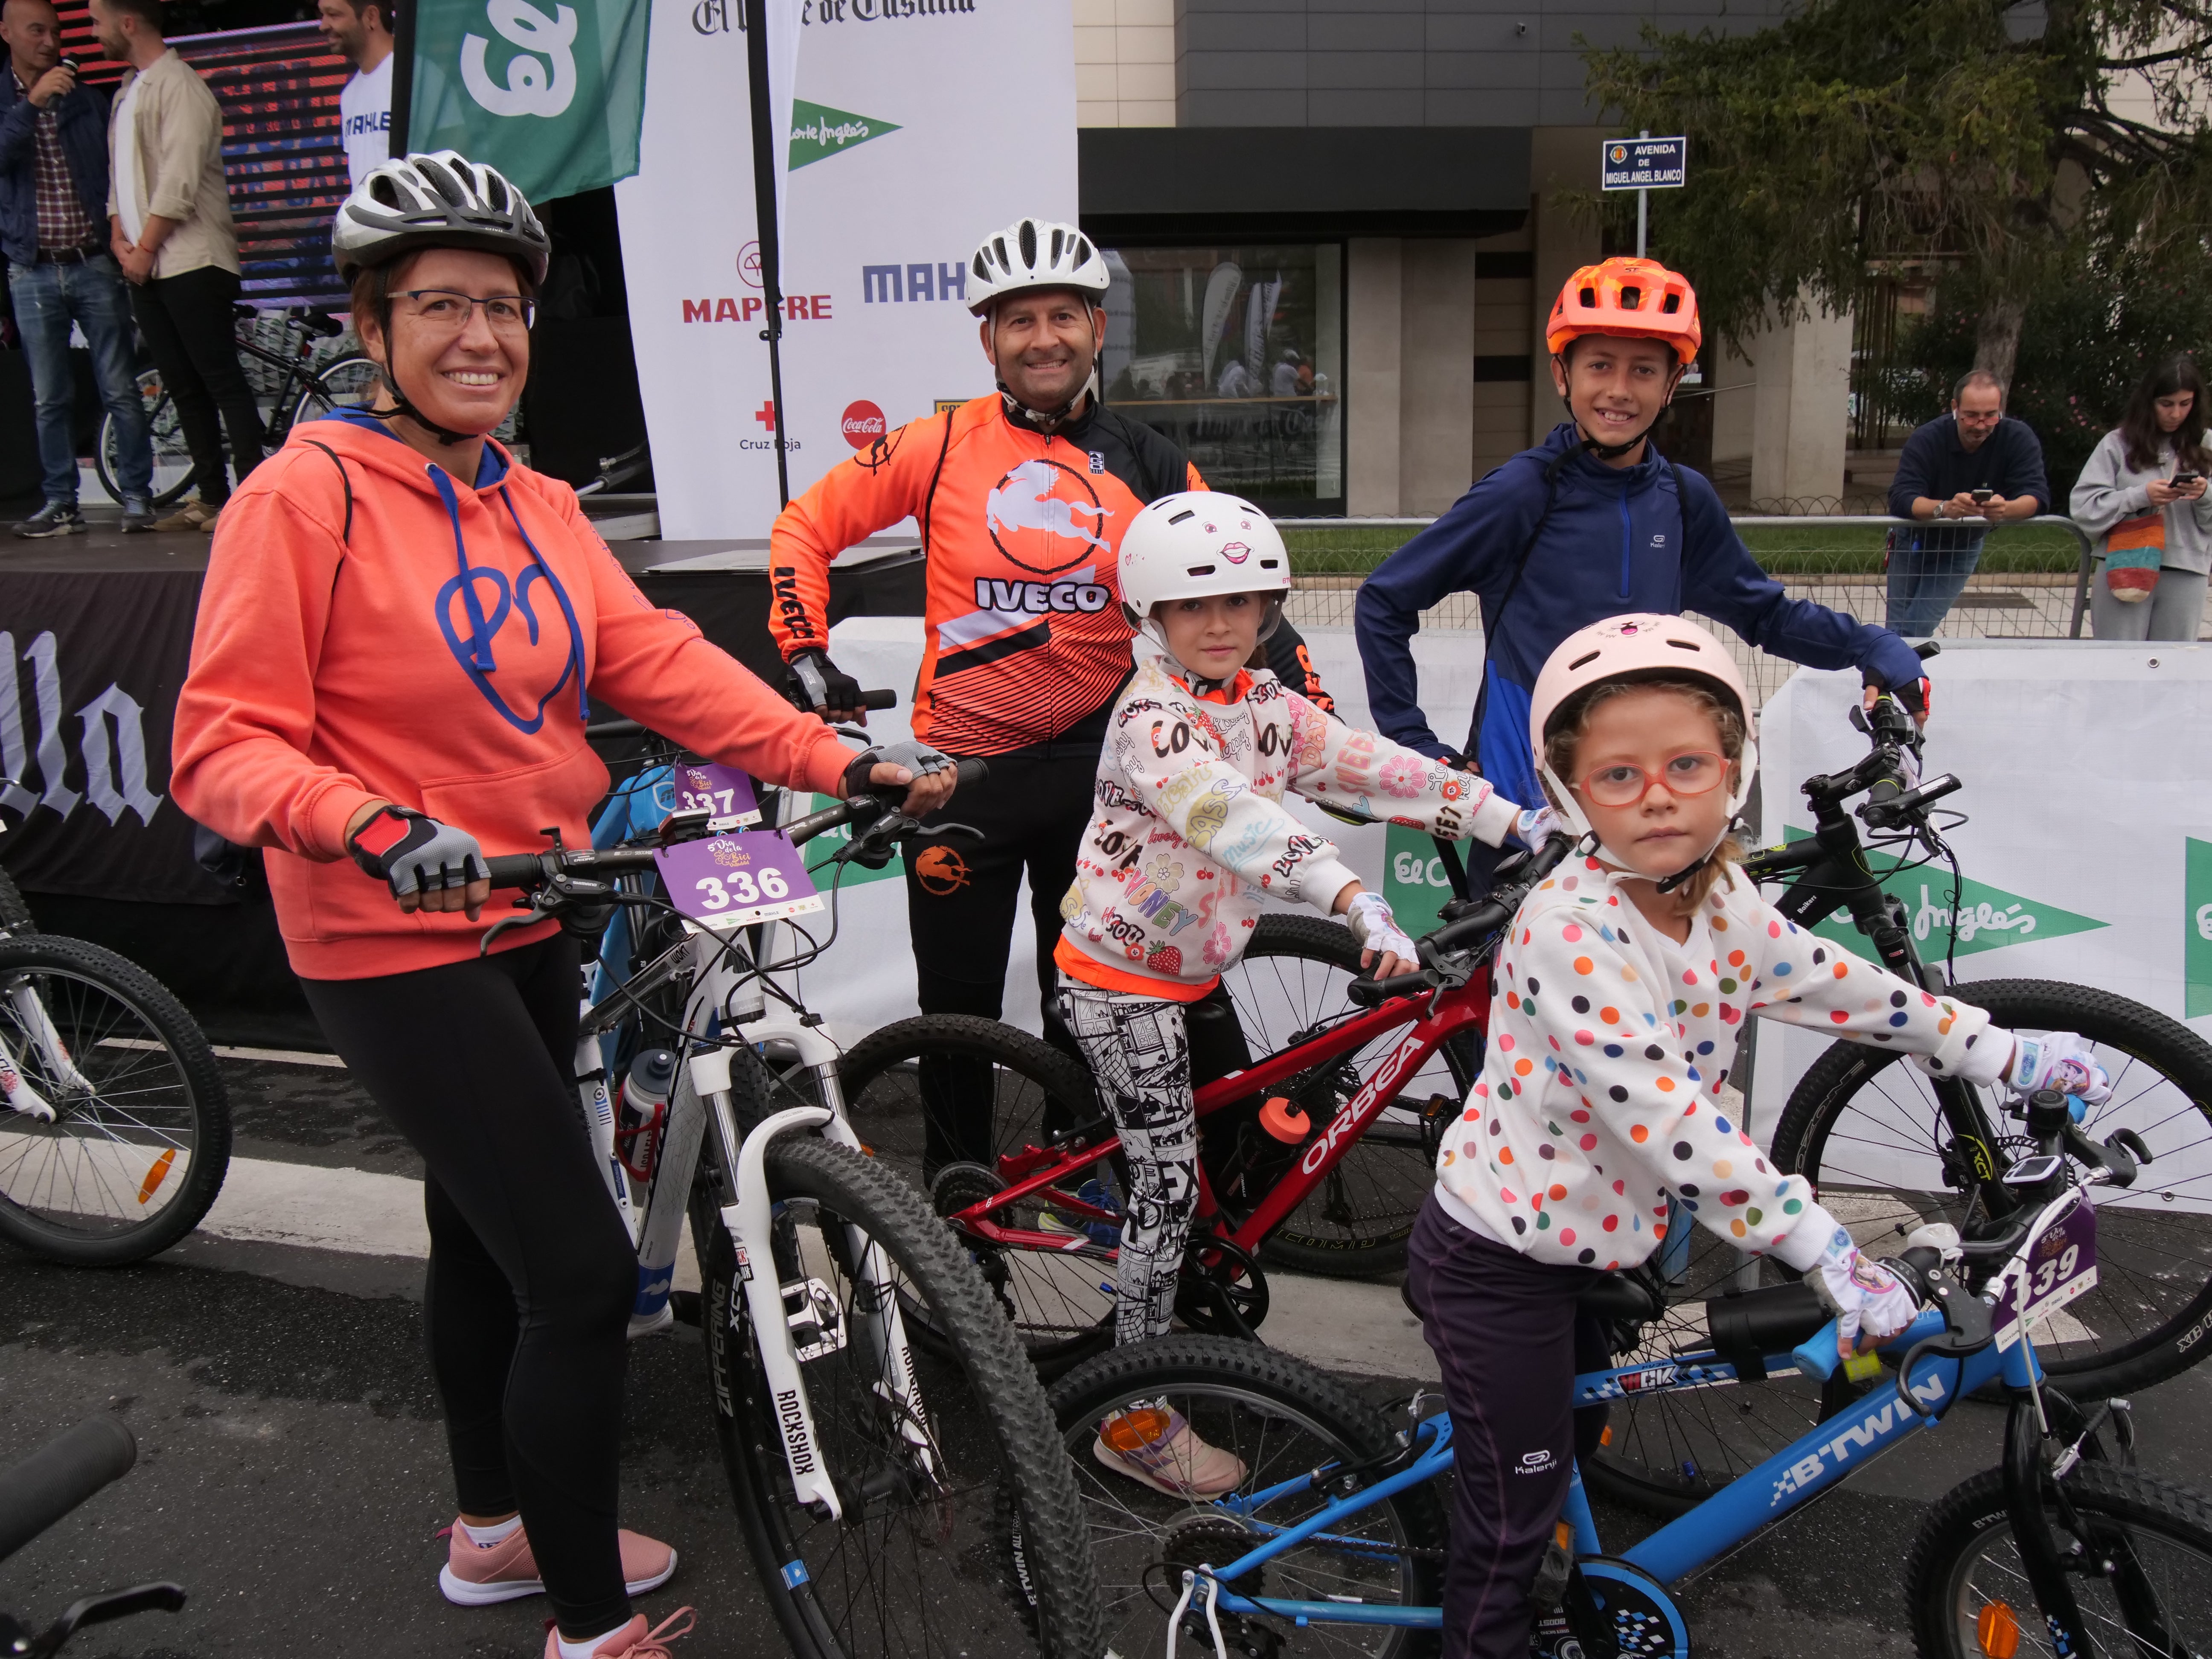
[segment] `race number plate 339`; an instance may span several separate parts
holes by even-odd
[[[2096,1210],[2086,1195],[2077,1194],[2074,1209],[2038,1239],[2025,1265],[2014,1269],[2001,1291],[1996,1311],[1996,1340],[2000,1350],[2008,1349],[2027,1331],[2096,1285]]]
[[[677,909],[692,921],[718,932],[823,909],[824,906],[797,851],[780,832],[755,831],[717,836],[665,848],[655,853],[656,867]]]
[[[709,829],[722,830],[757,823],[762,816],[751,781],[744,773],[717,763],[695,766],[679,765],[673,768],[672,785],[678,811],[708,811]]]

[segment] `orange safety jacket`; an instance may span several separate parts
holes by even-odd
[[[1168,493],[1207,487],[1180,449],[1153,429],[1096,403],[1048,435],[1011,413],[996,392],[905,424],[834,469],[783,510],[771,532],[771,631],[786,661],[805,648],[828,649],[829,565],[844,550],[911,515],[920,523],[927,563],[924,654],[913,702],[914,734],[957,755],[1000,754],[1057,738],[1101,709],[1131,670],[1130,628],[1121,611],[1116,556],[1121,536],[1139,508]]]

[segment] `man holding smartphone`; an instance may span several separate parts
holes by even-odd
[[[1918,428],[1906,441],[1889,495],[1890,513],[1930,526],[1925,530],[1892,532],[1887,555],[1887,624],[1897,634],[1914,639],[1933,635],[1975,569],[1990,526],[2048,513],[2051,497],[2039,440],[2024,422],[2003,414],[2005,387],[1993,374],[1973,369],[1955,386],[1950,412]]]

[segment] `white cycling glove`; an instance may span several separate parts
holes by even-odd
[[[1512,833],[1524,846],[1533,850],[1541,848],[1548,836],[1554,833],[1567,834],[1571,832],[1550,805],[1547,804],[1522,810],[1516,817]]]
[[[1346,924],[1364,949],[1376,952],[1378,963],[1382,956],[1395,956],[1409,963],[1419,964],[1414,942],[1398,927],[1388,902],[1381,893],[1364,889],[1352,898],[1346,913]]]
[[[1841,1350],[1847,1354],[1854,1351],[1862,1330],[1879,1339],[1888,1338],[1909,1325],[1919,1310],[1913,1292],[1887,1267],[1863,1256],[1844,1228],[1838,1226],[1816,1263],[1814,1284],[1823,1302],[1837,1315]]]
[[[2094,1105],[2110,1098],[2110,1079],[2094,1057],[2092,1045],[2080,1035],[2057,1030],[2039,1036],[2014,1036],[2014,1051],[2002,1081],[2022,1097],[2045,1089],[2056,1089]]]

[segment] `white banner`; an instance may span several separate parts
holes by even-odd
[[[1025,214],[1074,221],[1078,213],[1072,0],[805,0],[791,130],[781,280],[786,298],[781,424],[793,495],[890,428],[993,387],[965,300],[968,258],[984,234]],[[766,536],[777,509],[773,405],[762,319],[741,0],[654,0],[641,172],[617,186],[630,318],[665,537]]]
[[[1958,910],[1956,969],[1959,981],[2037,977],[2095,987],[2135,1000],[2212,1036],[2212,753],[2196,736],[2212,719],[2212,648],[2197,645],[1948,641],[1928,670],[1936,690],[1925,771],[1955,774],[1966,787],[1942,804],[1969,819],[1945,835],[1959,857],[1965,891],[1954,908],[1950,868],[1939,861],[1885,882],[1905,900],[1916,947],[1924,959],[1940,963],[1951,945],[1951,911]],[[1800,671],[1766,702],[1759,720],[1765,838],[1769,846],[1809,832],[1812,819],[1799,786],[1805,776],[1844,769],[1867,754],[1867,739],[1847,723],[1859,687],[1856,673]],[[1759,1030],[1753,1105],[1754,1132],[1765,1141],[1801,1077],[1829,1039],[1767,1022]],[[1873,954],[1845,916],[1822,926],[1856,954]],[[1869,855],[1877,871],[1894,865],[1875,848]]]

